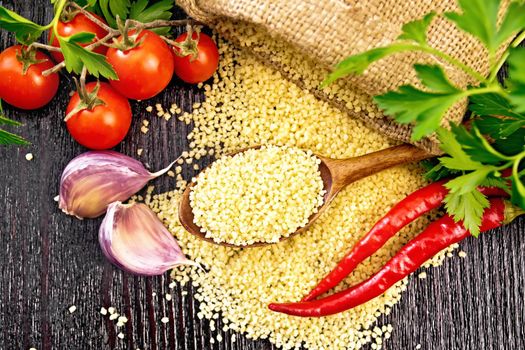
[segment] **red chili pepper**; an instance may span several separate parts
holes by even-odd
[[[470,235],[461,222],[457,223],[448,214],[433,222],[419,235],[410,241],[392,258],[387,262],[383,268],[371,277],[359,284],[337,293],[324,298],[312,301],[292,303],[270,304],[269,308],[274,311],[304,317],[321,317],[341,312],[362,304],[384,293],[387,289],[413,272],[426,261],[445,248],[464,239]],[[502,199],[490,199],[490,206],[484,213],[480,230],[482,232],[498,227],[513,220],[515,217],[524,213]]]
[[[352,249],[338,264],[302,301],[309,301],[314,299],[337,285],[353,271],[360,263],[373,254],[387,242],[392,237],[405,226],[426,213],[441,206],[443,201],[449,190],[443,185],[449,180],[442,180],[431,184],[412,193],[398,203],[383,217],[377,222],[369,232],[356,243]],[[480,191],[488,197],[500,196],[501,197],[507,197],[508,195],[503,189],[492,187],[481,187]]]

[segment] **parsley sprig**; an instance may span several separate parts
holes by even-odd
[[[450,192],[445,199],[445,208],[457,221],[462,220],[465,226],[473,235],[478,236],[482,213],[489,205],[487,198],[478,190],[478,186],[496,186],[509,191],[513,203],[525,209],[525,65],[525,49],[517,47],[525,38],[525,5],[523,1],[512,1],[505,10],[502,20],[498,22],[498,14],[501,10],[501,0],[458,0],[460,11],[442,14],[443,18],[454,23],[457,27],[477,39],[485,48],[490,68],[488,76],[484,76],[473,68],[446,53],[432,47],[427,41],[427,32],[430,24],[438,15],[432,12],[422,18],[403,25],[400,37],[391,44],[351,56],[339,63],[322,85],[326,85],[349,74],[361,74],[373,63],[388,56],[402,52],[417,51],[433,56],[440,62],[455,66],[469,76],[473,83],[466,87],[457,86],[449,80],[441,64],[415,64],[414,68],[421,87],[404,85],[395,90],[373,97],[376,104],[388,115],[392,116],[399,123],[413,125],[412,139],[416,141],[435,132],[445,155],[437,160],[427,173],[427,177],[434,180],[446,177],[454,177],[446,185]],[[451,125],[450,130],[441,127],[443,118],[452,107],[466,98],[469,102],[470,125]],[[509,78],[501,82],[497,82],[497,73],[506,61],[509,67]],[[502,55],[498,57],[499,48],[508,44]]]
[[[29,145],[29,142],[20,136],[17,135],[2,129],[0,129],[0,145]],[[10,126],[14,127],[21,126],[22,124],[6,117],[4,114],[2,106],[2,102],[0,99],[0,126]]]

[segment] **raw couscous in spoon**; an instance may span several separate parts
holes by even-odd
[[[351,183],[389,168],[406,163],[415,162],[433,157],[433,155],[417,147],[407,144],[392,147],[360,156],[346,159],[334,159],[316,155],[321,161],[319,168],[325,192],[323,200],[323,204],[319,207],[317,212],[311,215],[308,219],[308,223],[290,235],[281,239],[282,240],[302,232],[307,228],[324,212],[331,202],[339,192]],[[194,216],[190,201],[190,194],[196,183],[192,181],[183,193],[179,210],[179,219],[182,226],[191,234],[203,240],[216,244],[232,247],[240,247],[226,242],[217,243],[211,238],[206,237],[204,232],[201,232],[201,228],[194,223]],[[262,242],[258,242],[250,245],[245,245],[241,247],[254,247],[266,245],[274,243]],[[255,146],[230,154],[230,156],[243,152],[249,149],[257,149],[261,146]]]

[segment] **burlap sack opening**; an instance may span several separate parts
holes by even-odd
[[[415,62],[428,63],[441,63],[454,83],[462,87],[473,82],[460,70],[432,56],[422,53],[397,54],[372,65],[363,75],[343,79],[332,87],[322,90],[315,85],[304,86],[304,74],[319,75],[321,80],[329,69],[346,57],[372,48],[389,44],[400,35],[402,24],[422,17],[431,11],[439,13],[457,10],[456,0],[423,0],[415,1],[381,0],[342,1],[336,0],[321,1],[313,0],[177,0],[178,4],[192,17],[212,27],[229,40],[252,51],[266,62],[270,63],[289,79],[352,116],[360,118],[373,128],[396,140],[412,143],[434,154],[440,154],[439,144],[433,136],[414,143],[410,139],[412,129],[411,125],[400,125],[377,109],[370,97],[405,84],[418,83],[412,66]],[[431,46],[441,50],[471,66],[484,75],[488,74],[488,64],[484,47],[474,38],[457,29],[453,24],[441,18],[435,18],[428,29],[428,40]],[[443,121],[443,125],[448,125],[449,121],[457,123],[461,121],[466,111],[466,100],[452,107]],[[285,63],[278,58],[282,53],[294,58],[294,63]]]

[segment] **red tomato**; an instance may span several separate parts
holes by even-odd
[[[58,34],[62,37],[68,37],[81,32],[89,32],[96,35],[95,41],[102,38],[108,34],[108,32],[90,20],[88,17],[81,13],[77,13],[74,18],[66,22],[59,21],[57,27]],[[58,39],[54,36],[52,30],[50,30],[48,36],[48,40],[52,46],[59,47]],[[93,51],[103,55],[107,52],[107,46],[102,45],[95,48]],[[51,52],[52,57],[58,62],[62,62],[64,58],[62,54],[58,52]],[[103,19],[97,15],[93,14],[96,18],[105,23]],[[86,46],[90,43],[80,44],[82,46]]]
[[[68,131],[77,142],[86,147],[91,149],[100,150],[112,148],[122,141],[126,135],[131,125],[131,108],[128,100],[117,92],[108,83],[100,83],[100,88],[97,97],[104,102],[104,105],[97,105],[90,110],[86,109],[72,115],[66,122]],[[66,111],[67,116],[80,102],[80,98],[77,91],[71,98]],[[86,89],[89,93],[96,87],[96,82],[86,83]]]
[[[109,63],[112,65],[120,80],[110,80],[110,84],[118,91],[125,96],[132,99],[141,100],[149,99],[162,91],[169,83],[173,75],[174,67],[171,50],[165,42],[155,33],[144,29],[138,36],[136,40],[140,42],[138,46],[124,51],[114,48],[109,48],[106,55]],[[121,36],[118,41],[123,41]]]
[[[54,65],[49,57],[42,52],[36,51],[31,59],[44,61],[39,63],[31,64],[24,75],[23,69],[24,65],[18,58],[22,53],[22,48],[19,44],[8,48],[0,54],[0,99],[4,100],[8,103],[19,108],[29,110],[40,108],[47,104],[55,95],[58,89],[59,83],[59,77],[57,73],[44,77],[42,72],[53,67]]]
[[[219,53],[215,43],[207,34],[200,33],[200,37],[197,46],[198,57],[192,59],[192,55],[188,55],[183,57],[174,54],[175,70],[175,74],[184,81],[190,83],[199,83],[207,80],[212,77],[218,66],[219,58]],[[187,37],[187,32],[178,37],[175,41],[181,43],[185,41]],[[181,54],[181,48],[173,47],[177,52]],[[193,33],[192,39],[197,40],[197,33]]]

